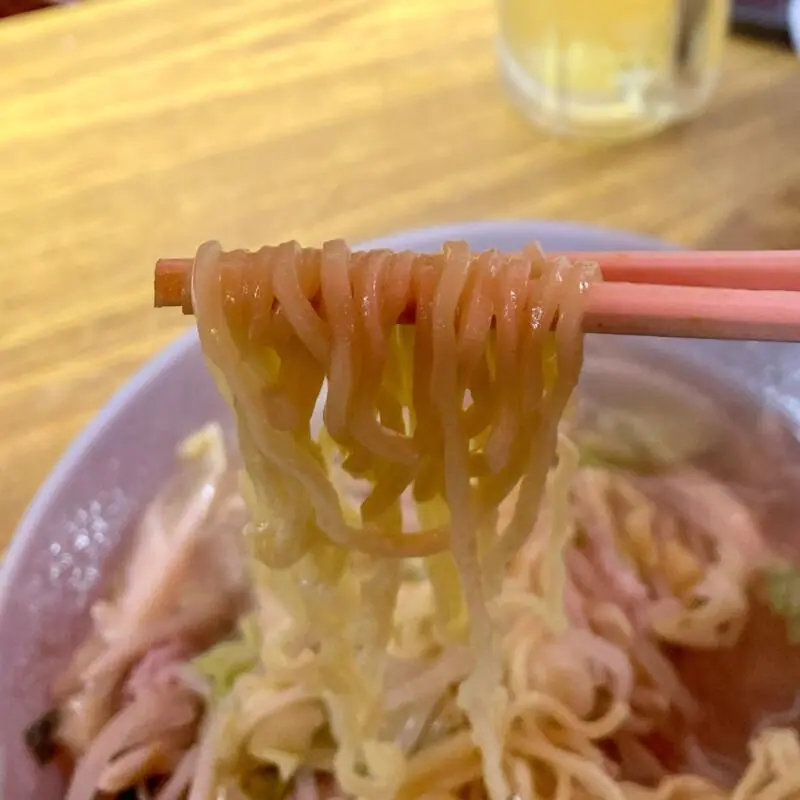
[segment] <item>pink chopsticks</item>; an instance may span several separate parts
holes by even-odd
[[[659,336],[751,340],[800,341],[800,251],[734,251],[726,252],[680,251],[648,252],[582,252],[548,253],[548,257],[562,255],[574,260],[593,261],[599,264],[604,280],[590,288],[584,327],[587,332]],[[156,263],[154,287],[155,306],[181,306],[186,313],[192,313],[189,282],[192,259],[162,259]],[[401,320],[413,322],[414,308],[409,306]]]

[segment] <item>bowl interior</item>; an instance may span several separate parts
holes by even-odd
[[[173,447],[192,430],[213,419],[229,423],[228,413],[206,372],[194,333],[182,338],[151,362],[114,398],[70,449],[38,494],[19,527],[0,579],[0,694],[5,700],[0,726],[1,796],[9,800],[57,800],[64,792],[54,771],[37,767],[25,751],[21,735],[27,725],[47,708],[48,688],[87,629],[87,611],[119,561],[122,542],[142,509],[173,469]],[[715,446],[707,448],[715,469],[733,469],[737,480],[749,481],[765,475],[786,475],[787,486],[796,479],[780,465],[799,463],[795,431],[800,412],[797,406],[800,354],[794,347],[703,342],[636,341],[619,337],[595,338],[587,343],[587,364],[581,387],[581,412],[591,417],[622,409],[631,417],[686,420]],[[521,222],[476,224],[412,232],[380,241],[382,246],[431,250],[449,238],[467,239],[474,248],[518,249],[523,243],[538,239],[546,249],[657,249],[664,245],[638,237],[566,224]],[[780,502],[768,512],[777,530],[787,529],[800,508],[800,491],[777,491]],[[775,409],[781,421],[767,438],[759,434],[765,405]]]

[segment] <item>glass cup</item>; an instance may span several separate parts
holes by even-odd
[[[503,76],[513,100],[532,121],[561,135],[605,139],[629,139],[659,130],[673,122],[697,114],[704,107],[717,80],[730,12],[730,0],[499,0],[499,24],[498,53]]]

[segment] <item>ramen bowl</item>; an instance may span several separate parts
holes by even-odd
[[[178,442],[208,421],[219,420],[230,430],[229,415],[205,370],[196,334],[182,337],[144,367],[111,401],[74,443],[41,488],[18,527],[0,575],[0,691],[5,709],[0,718],[1,796],[6,800],[58,800],[64,789],[54,768],[40,768],[26,752],[23,730],[48,707],[48,691],[88,628],[88,612],[123,556],[126,540],[139,514],[174,469],[174,449]],[[632,458],[624,443],[629,430],[655,431],[661,447],[656,458],[678,458],[695,462],[756,495],[775,547],[792,553],[792,521],[800,517],[800,487],[794,466],[800,463],[796,433],[800,417],[800,347],[780,344],[590,337],[586,344],[586,363],[578,393],[578,417],[587,429],[601,428],[619,432],[620,449],[603,457]],[[474,249],[516,250],[529,241],[540,241],[546,250],[625,250],[664,249],[663,244],[636,236],[564,223],[488,222],[414,231],[367,244],[373,246],[435,251],[447,239],[466,239]]]

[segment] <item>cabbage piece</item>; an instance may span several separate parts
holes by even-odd
[[[259,649],[258,631],[255,617],[251,615],[242,620],[239,627],[239,634],[236,638],[225,641],[209,649],[194,659],[192,664],[210,683],[214,700],[219,700],[230,692],[239,676],[253,670],[258,663]]]

